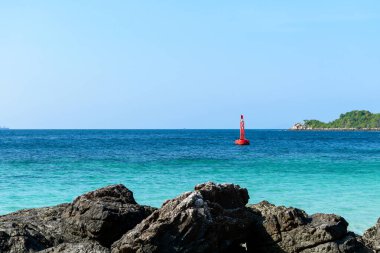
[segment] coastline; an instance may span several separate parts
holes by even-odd
[[[79,196],[72,202],[50,207],[27,209],[0,216],[0,252],[5,253],[23,252],[64,253],[75,252],[112,253],[197,252],[201,253],[212,252],[225,252],[311,253],[315,252],[344,253],[366,253],[375,252],[379,248],[380,234],[380,221],[361,236],[349,231],[347,221],[339,215],[318,213],[311,215],[297,208],[274,205],[266,201],[248,206],[249,195],[246,189],[234,184],[217,184],[209,182],[194,186],[194,191],[184,193],[176,198],[165,201],[160,208],[139,205],[135,200],[132,192],[123,185],[111,185]]]
[[[236,182],[245,187],[253,194],[250,203],[257,203],[264,200],[280,205],[294,206],[302,209],[309,213],[336,213],[345,217],[350,224],[350,230],[361,234],[374,223],[379,214],[380,200],[375,192],[380,192],[379,175],[380,160],[378,154],[380,139],[380,132],[291,132],[286,129],[280,130],[249,130],[247,134],[253,140],[252,145],[243,148],[233,145],[233,141],[239,133],[235,130],[131,130],[125,131],[87,130],[10,130],[2,135],[3,141],[0,145],[0,154],[3,162],[0,171],[6,180],[0,180],[0,185],[2,196],[0,203],[0,215],[26,208],[50,206],[69,201],[85,192],[99,188],[112,182],[123,183],[135,191],[139,202],[150,206],[159,207],[165,199],[170,199],[182,192],[191,190],[195,184],[208,180],[218,182]],[[361,198],[350,192],[361,192]],[[337,195],[345,201],[334,201]],[[320,190],[320,184],[329,186]],[[348,209],[346,203],[350,203],[353,207]],[[142,142],[135,141],[136,137],[143,140]],[[364,211],[367,215],[361,216]]]
[[[289,131],[354,131],[361,132],[359,131],[368,132],[376,132],[380,131],[380,128],[312,128],[298,129],[290,128]]]
[[[380,113],[372,113],[366,110],[352,110],[354,111],[347,112],[340,115],[339,118],[329,122],[324,122],[316,119],[306,120],[296,123],[289,129],[294,130],[304,130],[327,131],[380,131]]]

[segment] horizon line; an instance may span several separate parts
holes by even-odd
[[[0,130],[4,131],[11,130],[239,130],[239,128],[8,128],[6,129],[0,129]],[[287,130],[290,128],[247,128],[244,130]]]

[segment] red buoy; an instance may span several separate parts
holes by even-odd
[[[240,126],[240,138],[237,140],[235,140],[235,144],[238,145],[249,145],[250,143],[248,139],[245,139],[245,133],[244,124],[244,120],[243,115],[241,115]]]

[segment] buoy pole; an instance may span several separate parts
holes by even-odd
[[[240,145],[248,145],[250,144],[249,139],[248,141],[245,137],[244,119],[243,115],[241,115],[241,116],[240,123],[240,138],[237,140],[235,140],[235,144]]]
[[[244,124],[244,120],[243,115],[241,115],[240,124],[240,139],[243,140],[245,139],[245,133]]]

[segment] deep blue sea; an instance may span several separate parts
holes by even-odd
[[[375,222],[380,215],[380,132],[295,132],[283,130],[247,130],[246,135],[251,141],[251,146],[236,146],[232,144],[239,134],[238,130],[0,130],[0,215],[24,208],[48,206],[71,201],[77,196],[91,190],[111,184],[123,183],[134,192],[135,198],[139,203],[158,207],[166,200],[193,189],[194,185],[208,181],[221,182],[230,182],[248,188],[251,203],[267,200],[277,205],[293,206],[304,209],[309,213],[323,212],[340,214],[348,220],[351,230],[361,233]]]

